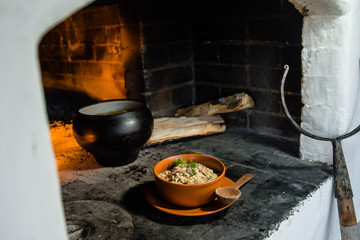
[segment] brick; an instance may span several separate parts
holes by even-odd
[[[148,46],[144,48],[143,56],[144,60],[144,68],[149,69],[153,68],[157,68],[165,65],[168,64],[169,60],[168,59],[168,54],[167,47],[163,45],[159,46]]]
[[[69,42],[74,44],[77,43],[95,44],[114,43],[120,43],[120,26],[109,26],[105,27],[101,26],[99,27],[95,27],[88,25],[81,28],[67,28],[60,32],[62,39],[63,39],[62,44],[68,44]]]
[[[293,68],[301,68],[301,53],[302,47],[300,46],[285,46],[283,49],[283,65],[286,64]]]
[[[141,58],[138,50],[136,49],[122,49],[122,56],[121,61],[125,68],[136,68],[140,69],[141,67]]]
[[[292,116],[297,117],[301,117],[301,110],[303,106],[302,102],[301,101],[301,96],[299,95],[286,95],[285,93],[285,101],[289,111]]]
[[[254,131],[261,134],[273,135],[285,137],[290,138],[294,138],[298,139],[300,135],[299,133],[294,127],[288,119],[284,117],[275,116],[252,111],[249,115],[249,126],[250,130]]]
[[[213,22],[215,17],[218,13],[218,5],[217,0],[198,0],[190,2],[192,3],[188,5],[190,6],[188,10],[190,15],[193,22]]]
[[[290,65],[290,68],[286,79],[284,88],[286,92],[287,91],[298,93],[300,94],[301,90],[302,74],[301,69],[293,68]],[[281,78],[282,78],[283,73],[282,71]]]
[[[131,99],[135,99],[144,100],[141,94],[144,92],[144,79],[143,79],[141,70],[137,69],[126,69],[125,74],[125,88],[128,90],[127,97]]]
[[[245,67],[217,65],[197,64],[195,66],[196,71],[195,72],[195,77],[196,81],[201,82],[217,83],[218,85],[228,84],[236,86],[243,85],[241,86],[247,85],[247,75]]]
[[[95,45],[109,43],[115,43],[117,42],[113,39],[116,39],[116,36],[114,36],[116,31],[119,27],[115,28],[110,28],[106,29],[101,27],[102,28],[95,28],[87,29],[86,31],[90,36],[86,38],[88,39],[86,41],[91,43]],[[116,41],[119,42],[119,41],[120,40]]]
[[[218,97],[225,97],[233,95],[237,93],[239,93],[244,92],[244,91],[248,93],[250,92],[246,91],[245,91],[244,87],[245,86],[235,86],[237,87],[230,88],[224,87],[220,87],[220,96]]]
[[[108,69],[108,74],[111,75],[111,79],[115,80],[124,81],[125,77],[125,73],[127,69],[125,69],[123,64],[121,63],[113,63],[111,64],[106,64],[109,65],[110,72]]]
[[[225,121],[227,126],[230,127],[230,126],[242,128],[247,128],[248,124],[248,116],[247,110],[241,110],[243,111],[229,112],[231,113],[221,114]]]
[[[171,92],[169,89],[169,91],[165,91],[156,93],[152,93],[152,94],[146,97],[146,102],[147,102],[149,107],[152,112],[156,112],[160,111],[164,109],[167,109],[172,107],[172,103]]]
[[[280,49],[278,46],[264,45],[252,45],[250,46],[249,47],[249,63],[260,66],[273,67],[278,67],[280,64],[280,60],[281,58],[280,53]]]
[[[217,62],[218,60],[218,46],[215,44],[195,44],[194,47],[194,59],[195,61],[206,62]]]
[[[64,75],[52,74],[42,73],[42,79],[44,88],[54,89],[63,87],[67,88],[72,84],[75,82],[75,80],[73,76]],[[69,84],[70,82],[71,84]]]
[[[288,42],[296,44],[301,44],[302,22],[302,18],[297,19],[269,19],[253,20],[249,21],[249,39],[259,41],[273,41]]]
[[[149,1],[143,0],[139,6],[142,24],[146,24],[163,23],[176,21],[187,18],[188,6],[187,1],[179,0],[166,1],[168,0]]]
[[[178,42],[173,44],[169,44],[168,47],[169,59],[170,63],[174,63],[191,60],[191,59],[193,55],[192,45],[190,41],[186,41],[184,42]]]
[[[83,76],[98,77],[102,76],[102,75],[103,67],[102,69],[103,64],[102,63],[86,62],[82,62],[81,64],[82,74]]]
[[[77,47],[73,50],[71,50],[71,59],[74,60],[90,60],[94,59],[94,52],[92,46],[88,45],[84,45],[86,46],[79,46]]]
[[[231,41],[238,40],[246,40],[246,25],[245,21],[243,22],[219,22],[193,23],[193,34],[194,40],[199,41],[208,41],[221,40],[226,41],[233,40]]]
[[[66,22],[65,27],[67,30],[69,26],[74,26],[78,29],[85,29],[90,27],[88,26],[92,26],[92,11],[90,7],[86,7],[78,11],[72,15],[68,17],[65,21]]]
[[[87,37],[88,33],[88,30],[86,29],[67,29],[66,31],[60,32],[60,38],[61,44],[68,46],[81,44],[90,43],[90,38]]]
[[[138,25],[139,23],[139,16],[137,3],[134,1],[127,1],[119,2],[121,1],[116,1],[117,4],[118,2],[118,7],[120,22],[120,24],[134,24]]]
[[[219,46],[219,50],[220,62],[224,63],[241,64],[247,64],[248,62],[248,56],[247,52],[248,46],[243,45],[227,44],[223,44]]]
[[[196,96],[196,98],[195,103],[198,104],[204,103],[214,99],[218,99],[220,96],[220,91],[218,87],[209,86],[201,84],[195,84]]]
[[[45,100],[46,98],[48,116],[50,121],[52,120],[70,123],[76,115],[77,110],[84,106],[85,106],[98,102],[94,99],[90,98],[87,94],[73,91],[69,90],[57,89],[45,89]]]
[[[246,22],[244,21],[238,21],[234,22],[229,22],[219,23],[217,31],[219,35],[217,38],[219,40],[246,40]]]
[[[126,26],[122,26],[120,30],[120,45],[122,48],[129,49],[139,49],[140,47],[140,39],[139,26],[137,25],[124,25]]]
[[[284,71],[280,69],[266,68],[255,66],[250,66],[249,71],[249,79],[251,87],[262,88],[278,90],[280,89],[281,81],[283,72]]]
[[[283,76],[284,70],[283,68],[265,68],[257,66],[249,66],[249,80],[251,87],[267,89],[280,90],[281,80]],[[291,92],[300,94],[301,88],[301,80],[302,76],[301,69],[293,68],[290,67],[286,80],[284,89]]]
[[[150,77],[147,80],[145,84],[145,90],[151,92],[159,90],[165,87],[169,87],[178,84],[188,82],[193,80],[192,68],[188,65],[183,65],[185,66],[180,66],[161,70],[152,72]]]
[[[263,0],[239,1],[237,0],[224,0],[220,2],[217,7],[218,9],[218,14],[220,18],[230,19],[235,19],[240,17],[257,16],[264,16],[279,15],[281,11],[281,0],[270,0],[272,1]]]
[[[52,60],[68,60],[69,56],[70,56],[68,50],[67,46],[61,47],[57,45],[47,45],[45,46],[40,46],[39,49],[39,55],[41,59]]]
[[[271,113],[279,113],[280,111],[280,103],[281,101],[280,94],[275,93],[258,91],[252,90],[248,90],[247,92],[253,99],[255,103],[255,107],[251,109],[253,109],[259,111],[261,111]]]
[[[69,62],[62,61],[58,61],[56,65],[55,64],[56,68],[55,73],[69,74],[78,75],[76,74],[81,74],[81,67],[79,63]]]
[[[115,44],[119,44],[121,41],[121,28],[123,27],[118,26],[114,26],[112,27],[103,28],[99,28],[97,29],[102,29],[104,32],[104,36],[105,42],[102,43]]]
[[[215,25],[218,24],[212,20],[212,22],[208,22],[204,23],[203,22],[197,23],[193,23],[192,27],[193,29],[193,37],[195,41],[207,41],[216,40],[218,35],[217,31],[216,33],[216,29]]]
[[[119,46],[113,45],[110,45],[106,46],[96,46],[95,49],[95,59],[99,61],[110,61],[114,62],[121,61],[121,56],[122,52]]]
[[[172,42],[181,41],[191,40],[191,25],[187,22],[178,22],[174,23],[171,23],[155,25],[143,25],[143,45],[149,45],[164,44]]]
[[[172,102],[174,106],[187,106],[192,104],[193,101],[194,103],[194,87],[191,83],[191,85],[179,87],[172,90]]]
[[[119,13],[118,6],[116,5],[110,5],[108,6],[98,6],[89,8],[89,19],[91,19],[91,21],[88,25],[95,27],[102,26],[106,27],[107,26],[116,25],[120,24],[119,19]]]

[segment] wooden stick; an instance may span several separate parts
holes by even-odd
[[[213,116],[191,117],[181,117],[169,118],[167,117],[154,119],[154,129],[151,137],[146,144],[147,145],[157,144],[169,140],[174,140],[189,137],[214,134],[223,132],[226,130],[226,126],[225,122],[220,115],[215,115]]]
[[[181,108],[176,111],[175,116],[197,117],[198,116],[206,116],[224,113],[232,112],[245,109],[255,106],[254,100],[247,94],[243,92],[244,93],[239,93],[226,97],[204,103],[199,105],[195,105],[189,106],[185,108]]]
[[[338,210],[339,214],[340,225],[346,227],[353,226],[357,226],[356,216],[355,215],[355,211],[353,203],[353,201],[350,197],[350,199],[337,199]]]

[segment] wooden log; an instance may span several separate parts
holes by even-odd
[[[180,139],[188,137],[215,134],[224,132],[226,128],[225,122],[220,116],[216,115],[214,116],[199,117],[159,118],[154,118],[154,128],[152,136],[146,144],[147,146],[160,143],[171,140]],[[92,155],[78,145],[73,135],[72,124],[63,124],[59,122],[51,125],[50,131],[54,152],[56,158],[58,169],[59,171],[68,170],[91,169],[100,168],[101,166],[97,163]]]
[[[199,105],[195,105],[189,106],[185,108],[181,108],[176,111],[175,116],[182,116],[191,117],[204,116],[213,115],[221,113],[225,113],[232,112],[249,108],[256,106],[253,100],[247,93],[241,92],[243,93],[238,93],[233,95],[204,103]]]
[[[157,144],[166,141],[179,139],[189,137],[205,135],[209,135],[223,132],[226,130],[226,126],[225,122],[222,117],[218,115],[212,116],[190,117],[171,117],[158,118],[154,119],[154,129],[151,137],[146,144],[147,145]]]

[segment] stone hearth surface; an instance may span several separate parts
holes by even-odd
[[[267,237],[278,228],[280,223],[290,217],[298,206],[316,190],[332,175],[330,166],[323,165],[301,161],[298,157],[298,143],[262,136],[249,134],[239,129],[232,128],[221,134],[195,138],[148,147],[142,149],[137,160],[133,163],[128,165],[114,168],[104,167],[82,170],[64,170],[59,172],[66,218],[71,239],[233,239],[263,239]],[[226,165],[226,177],[234,181],[246,173],[254,174],[254,178],[241,188],[242,195],[239,200],[227,209],[210,215],[193,217],[185,216],[177,216],[162,212],[149,204],[146,199],[146,192],[153,183],[153,167],[160,160],[170,156],[186,153],[199,153],[213,156],[220,159]]]

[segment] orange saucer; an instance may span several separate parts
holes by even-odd
[[[175,205],[169,203],[163,199],[161,197],[157,192],[155,184],[153,182],[146,192],[146,197],[149,204],[161,211],[171,214],[181,216],[200,216],[212,214],[218,212],[227,208],[233,204],[226,205],[221,203],[216,199],[214,201],[199,207],[191,208],[183,207]],[[233,181],[225,177],[223,181],[223,186],[229,186],[235,183]]]

